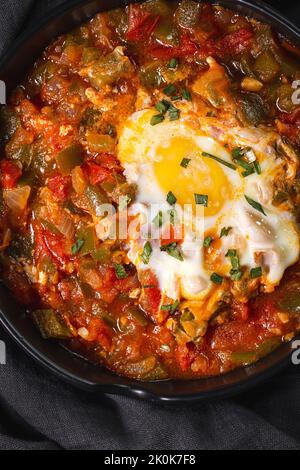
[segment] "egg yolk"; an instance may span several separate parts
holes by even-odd
[[[179,137],[175,137],[170,141],[168,146],[161,146],[157,149],[156,153],[158,161],[154,164],[154,169],[157,182],[163,191],[167,193],[170,191],[174,194],[178,202],[182,207],[186,204],[191,204],[195,211],[195,194],[199,194],[208,196],[208,205],[204,210],[205,216],[212,216],[218,214],[226,200],[232,199],[232,193],[231,186],[219,163],[211,159],[202,157],[202,150],[196,146],[195,142],[187,138]],[[182,164],[184,159],[190,160],[185,168]]]

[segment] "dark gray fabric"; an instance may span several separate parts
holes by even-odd
[[[163,449],[178,450],[201,449],[300,449],[300,367],[293,366],[267,383],[236,398],[188,407],[168,408],[122,397],[98,395],[93,395],[79,391],[62,383],[37,365],[15,346],[1,329],[0,339],[5,340],[7,347],[7,364],[0,367],[0,449],[107,449],[111,450],[130,449]],[[0,0],[0,52],[4,51],[14,37],[31,21],[39,14],[45,14],[47,10],[63,0],[40,1],[28,0]],[[274,2],[286,7],[291,16],[297,18],[291,9],[293,5],[298,9],[297,0],[293,2],[285,1]],[[297,17],[299,22],[300,12]]]

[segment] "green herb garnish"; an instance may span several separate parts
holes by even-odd
[[[235,281],[239,281],[242,277],[243,276],[243,272],[240,270],[236,270],[232,269],[230,272],[230,274],[231,280]]]
[[[242,148],[241,147],[237,147],[232,150],[232,155],[233,159],[237,159],[242,157],[244,154],[244,152]]]
[[[167,196],[167,202],[171,205],[175,205],[177,201],[177,199],[174,194],[170,191]]]
[[[257,174],[260,175],[261,173],[261,167],[258,161],[257,160],[253,163],[254,167],[254,168]]]
[[[186,89],[184,91],[183,89],[182,95],[184,99],[188,101],[192,101],[192,97],[190,91]]]
[[[168,214],[170,218],[170,221],[171,225],[174,225],[176,221],[177,215],[177,213],[175,209],[171,209],[173,210],[168,211]]]
[[[220,238],[221,238],[225,236],[229,236],[228,235],[232,229],[232,227],[224,227],[221,229]]]
[[[114,269],[115,267],[115,272],[118,279],[124,279],[128,277],[127,273],[124,266],[121,264],[115,264]]]
[[[158,115],[154,115],[151,119],[150,123],[153,127],[154,126],[164,121],[164,119],[165,119],[163,114],[156,114]]]
[[[250,271],[250,278],[253,279],[258,278],[262,276],[262,268],[260,267],[255,267],[257,268],[252,268]]]
[[[161,308],[162,311],[169,311],[172,315],[176,311],[180,303],[178,299],[174,304],[167,305],[163,305]]]
[[[245,170],[246,171],[241,174],[245,177],[250,175],[254,173],[255,171],[254,167],[253,165],[248,163],[242,159],[238,158],[235,158],[234,160],[237,164],[238,165],[245,169]]]
[[[180,110],[172,105],[171,105],[168,110],[170,121],[178,120],[180,116]]]
[[[230,249],[225,256],[230,258],[232,268],[230,272],[230,276],[232,280],[236,281],[240,280],[243,275],[243,273],[241,269],[240,268],[240,262],[239,258],[237,254],[237,250],[233,249]]]
[[[176,69],[176,68],[178,65],[178,60],[176,58],[172,58],[169,62],[168,64],[168,68],[171,69]]]
[[[78,239],[74,245],[72,247],[72,255],[75,255],[79,253],[85,242],[84,240],[80,239]]]
[[[223,281],[223,277],[217,274],[218,273],[213,273],[210,278],[212,282],[216,284],[221,285]]]
[[[227,167],[233,170],[236,170],[236,166],[235,165],[224,160],[218,157],[206,152],[202,152],[202,156],[205,157],[210,158]]]
[[[163,224],[163,215],[162,211],[159,211],[157,215],[155,217],[152,222],[153,222],[153,223],[156,228],[160,228]]]
[[[184,158],[182,159],[184,160],[182,160],[180,165],[182,166],[180,167],[187,168],[191,160],[192,159]]]
[[[169,105],[167,101],[165,100],[163,100],[159,102],[155,105],[155,107],[160,114],[165,114],[167,111],[169,107]]]
[[[152,249],[151,243],[149,241],[145,244],[142,255],[141,256],[142,260],[145,265],[149,264],[150,258],[153,250]]]
[[[264,210],[261,204],[247,196],[246,194],[245,197],[245,198],[249,205],[253,207],[253,208],[261,213],[266,216],[267,215]]]
[[[213,241],[213,237],[209,236],[207,236],[204,240],[203,245],[205,248],[209,248],[211,244]]]
[[[204,205],[202,206],[207,207],[208,205],[208,197],[207,195],[199,194],[194,194],[195,202],[198,205]]]
[[[172,243],[167,245],[161,246],[160,250],[163,252],[165,252],[169,255],[180,261],[184,261],[184,259],[181,251],[180,248],[176,242],[174,242]]]
[[[177,90],[176,87],[172,84],[168,84],[170,85],[166,85],[168,86],[164,88],[163,92],[165,95],[170,97],[175,94]]]

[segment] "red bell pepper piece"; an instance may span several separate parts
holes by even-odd
[[[139,5],[135,4],[129,5],[128,25],[128,29],[126,34],[126,38],[130,41],[134,41],[147,40],[150,36],[159,21],[160,17],[158,16],[154,16],[150,13],[146,11]]]
[[[16,184],[20,177],[21,177],[22,173],[21,169],[15,163],[8,160],[2,160],[0,163],[0,179],[1,185],[3,189],[11,189],[15,188]]]

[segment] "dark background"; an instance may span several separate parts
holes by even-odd
[[[107,449],[111,450],[154,449],[180,450],[201,449],[300,449],[300,367],[292,366],[279,376],[239,397],[191,406],[165,407],[122,397],[87,394],[60,382],[56,378],[39,367],[12,343],[0,328],[0,339],[5,340],[7,347],[7,365],[0,367],[0,449]],[[40,15],[44,15],[64,0],[0,0],[0,55],[9,47],[15,37]],[[268,2],[287,14],[296,24],[300,23],[300,0],[278,0]]]

